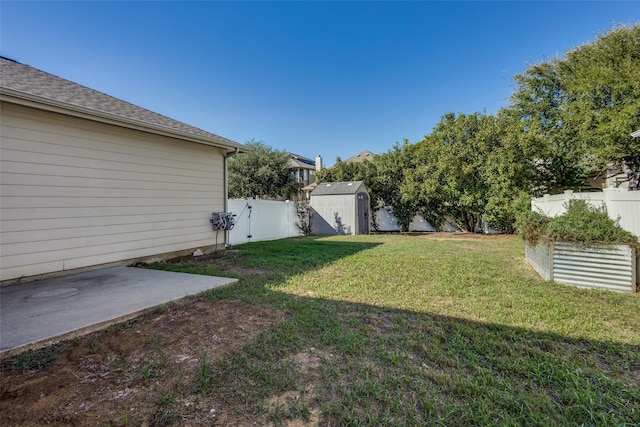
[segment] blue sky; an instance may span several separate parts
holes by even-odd
[[[596,38],[616,25],[640,23],[640,4],[635,1],[582,2],[578,1],[498,2],[471,1],[425,2],[169,2],[152,1],[122,2],[18,2],[2,0],[0,4],[0,54],[241,143],[252,139],[311,158],[321,153],[327,165],[333,164],[337,156],[344,159],[363,150],[381,154],[405,138],[414,143],[424,138],[445,113],[494,112],[508,104],[513,88],[512,76],[525,70],[527,65],[553,57]]]

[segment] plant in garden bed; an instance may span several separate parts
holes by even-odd
[[[614,220],[609,217],[605,207],[593,207],[583,200],[570,200],[567,205],[565,213],[554,218],[548,217],[538,212],[528,211],[520,215],[516,224],[520,236],[531,244],[544,243],[555,241],[562,241],[574,243],[586,247],[592,247],[610,244],[628,244],[636,248],[640,245],[638,238],[631,233],[617,226]]]

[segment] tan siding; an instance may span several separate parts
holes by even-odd
[[[215,244],[216,237],[208,221],[210,212],[222,210],[224,205],[223,154],[219,149],[185,141],[117,128],[84,120],[3,103],[2,112],[0,171],[0,238],[2,245],[0,256],[1,279],[5,280],[151,256]],[[222,235],[217,243],[224,243]]]

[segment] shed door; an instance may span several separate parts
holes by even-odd
[[[369,234],[369,197],[367,193],[358,193],[357,197],[358,201],[358,234]]]

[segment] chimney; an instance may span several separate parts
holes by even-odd
[[[322,167],[322,157],[319,155],[318,155],[315,160],[315,162],[316,172],[321,171]]]

